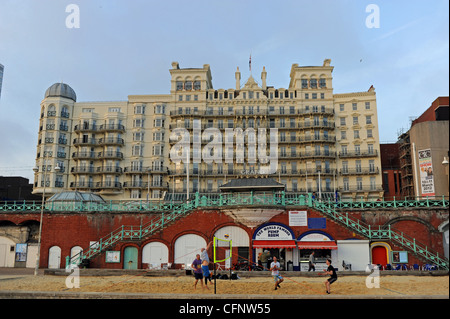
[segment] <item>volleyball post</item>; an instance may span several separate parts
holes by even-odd
[[[216,263],[221,262],[223,262],[231,258],[232,254],[232,240],[230,239],[222,239],[215,237],[214,236],[213,245],[213,250],[214,270],[214,294],[216,294],[216,286],[217,288],[216,281],[217,277],[216,270]],[[224,258],[225,259],[217,259],[217,248],[228,248],[229,250],[229,256]],[[225,235],[226,238],[228,238],[228,235]],[[231,272],[231,268],[230,266],[230,270]]]

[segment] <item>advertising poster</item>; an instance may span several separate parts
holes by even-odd
[[[430,196],[435,196],[435,192],[434,183],[432,163],[431,150],[427,149],[428,150],[419,150],[418,153],[419,164],[420,172],[419,177],[420,175],[420,182],[421,192],[423,197]]]
[[[19,262],[23,262],[26,261],[27,253],[27,244],[16,244],[15,259],[15,261]]]

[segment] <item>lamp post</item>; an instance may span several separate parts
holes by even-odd
[[[318,187],[318,197],[320,202],[321,200],[321,167],[319,164],[316,169],[318,173],[318,182],[319,180]]]
[[[38,244],[38,248],[36,256],[36,261],[34,275],[36,276],[38,273],[40,259],[41,239],[42,231],[43,215],[45,200],[46,180],[46,174],[47,168],[46,166],[44,170],[43,168],[43,176],[42,181],[43,179],[43,185],[42,200],[41,204],[40,221],[39,225]],[[59,166],[55,166],[55,172],[59,172],[61,170]],[[38,173],[39,169],[38,167],[34,167],[33,170],[36,173]],[[44,167],[44,165],[41,166]]]
[[[448,169],[449,164],[448,157],[444,156],[444,161],[443,159],[442,165],[444,166],[448,181],[447,182],[447,196],[449,196],[449,190],[450,176]]]

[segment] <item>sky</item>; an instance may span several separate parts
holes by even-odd
[[[325,59],[332,59],[334,93],[364,92],[372,85],[376,89],[380,143],[395,142],[400,130],[408,130],[412,118],[421,115],[438,96],[449,96],[449,0],[420,1],[416,0],[319,0],[315,1],[297,0],[195,0],[189,1],[167,0],[0,0],[0,63],[5,66],[0,102],[0,176],[23,176],[33,181],[41,101],[47,88],[54,83],[63,81],[75,90],[78,102],[95,101],[126,101],[130,94],[168,94],[170,90],[170,70],[172,61],[178,61],[181,68],[200,68],[205,64],[210,64],[214,88],[234,88],[235,82],[234,73],[239,66],[243,82],[249,77],[248,62],[251,53],[253,75],[258,82],[264,65],[267,72],[267,85],[279,88],[288,88],[291,65],[296,63],[300,66],[322,65]],[[69,28],[65,21],[74,22],[72,10],[65,11],[70,4],[79,8],[79,28]]]

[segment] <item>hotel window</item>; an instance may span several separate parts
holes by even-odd
[[[302,85],[301,83],[303,89],[308,88],[308,80],[306,79],[302,79],[301,81]]]
[[[185,84],[185,90],[192,90],[192,81],[186,81]]]
[[[346,139],[346,131],[341,131],[341,139]]]
[[[361,160],[357,160],[355,161],[356,173],[361,173],[362,168],[361,167]]]
[[[359,191],[363,190],[362,177],[357,177],[356,182],[357,190]]]
[[[341,148],[341,154],[343,155],[347,154],[347,145],[342,145]]]
[[[191,99],[191,95],[186,95],[186,101],[190,101]]]
[[[283,132],[278,133],[280,134],[280,142],[285,142],[286,140],[286,134],[287,133]]]
[[[357,125],[358,123],[358,116],[354,116],[353,119],[353,125]]]
[[[344,174],[348,174],[348,161],[343,161],[342,164],[342,173]]]
[[[295,106],[290,106],[289,109],[289,114],[294,115],[295,113]]]
[[[164,127],[164,119],[158,118],[154,120],[154,127]]]
[[[340,110],[341,112],[345,110],[345,105],[344,104],[340,104]]]
[[[369,160],[369,171],[372,173],[376,172],[375,171],[375,164],[374,160]]]
[[[326,86],[326,79],[321,78],[320,80],[319,78],[319,87],[321,88],[325,88]]]
[[[366,124],[372,124],[372,120],[370,115],[366,116]]]
[[[164,147],[163,145],[155,145],[157,146],[153,146],[153,149],[152,154],[155,155],[163,155]]]
[[[164,114],[165,112],[165,105],[156,105],[154,109],[154,113],[157,114]]]
[[[347,177],[343,179],[343,189],[344,191],[348,191],[349,189],[349,177],[348,179]]]
[[[144,119],[134,119],[133,122],[133,127],[135,128],[142,127],[140,128],[144,127]]]
[[[374,151],[373,144],[368,144],[368,153],[370,154],[374,154]]]
[[[285,119],[284,118],[280,118],[280,128],[285,128],[286,127],[285,123]]]
[[[295,128],[295,119],[294,118],[290,118],[289,120],[290,124],[290,128]]]
[[[340,124],[341,126],[345,126],[346,125],[346,121],[345,117],[341,117],[340,120]]]
[[[309,93],[305,93],[305,99],[309,99]]]
[[[292,190],[293,192],[297,192],[298,190],[298,188],[297,179],[293,179],[292,182]]]
[[[312,79],[311,78],[310,83],[311,88],[317,88],[317,79]]]
[[[132,146],[132,155],[135,156],[142,156],[142,152],[143,148],[141,145],[136,145]]]
[[[368,129],[367,132],[367,138],[372,138],[373,136],[373,134],[372,129]]]
[[[178,101],[183,101],[183,96],[181,95],[178,96]]]
[[[184,82],[178,81],[176,83],[176,90],[178,91],[183,90],[183,83]]]
[[[317,93],[312,93],[312,99],[317,99]]]
[[[108,112],[111,113],[116,113],[120,112],[121,109],[116,107],[110,107],[109,109],[108,107]]]
[[[360,145],[356,144],[355,145],[355,153],[356,155],[360,155]]]
[[[138,132],[134,133],[133,134],[133,141],[143,141],[143,137],[144,133]]]
[[[355,111],[357,110],[357,103],[352,103],[352,110]]]
[[[154,132],[153,135],[153,141],[163,141],[164,139],[164,133],[162,132]],[[140,133],[142,138],[141,141],[143,141],[143,139],[144,133]]]
[[[194,90],[199,90],[201,89],[201,85],[200,81],[194,81]]]
[[[365,102],[365,109],[368,110],[370,109],[370,102]]]
[[[295,142],[296,140],[296,132],[291,132],[290,138],[291,136],[290,140],[291,142]]]
[[[138,114],[144,114],[145,112],[145,105],[137,105],[134,110],[135,112],[133,113]]]
[[[370,177],[370,190],[376,190],[376,181],[375,177],[371,176],[373,177]]]
[[[325,99],[325,93],[320,93],[320,97],[321,99]]]
[[[297,147],[293,146],[291,148],[291,157],[296,157],[296,148]],[[293,166],[295,163],[292,163]]]
[[[359,130],[354,130],[354,139],[359,139],[360,138],[359,134]]]

